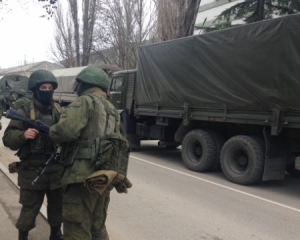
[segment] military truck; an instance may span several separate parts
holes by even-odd
[[[15,93],[15,91],[19,89],[23,89],[26,90],[27,94],[27,97],[30,97],[32,93],[27,91],[27,86],[30,73],[11,73],[11,74],[7,74],[3,76],[0,77],[0,87],[1,95],[2,95],[6,98],[7,102],[6,107],[2,109],[4,110],[4,111],[9,109],[9,97],[10,95]]]
[[[300,15],[296,14],[261,22],[245,25],[223,30],[140,47],[138,55],[138,65],[137,70],[118,71],[113,74],[110,90],[110,100],[118,109],[121,115],[121,129],[131,143],[133,149],[139,147],[141,140],[159,140],[159,145],[169,148],[175,148],[181,145],[182,159],[186,166],[193,171],[205,172],[221,169],[228,180],[238,184],[247,185],[269,180],[283,180],[287,170],[292,175],[300,174],[295,167],[295,158],[300,155]]]
[[[81,71],[87,67],[88,66],[81,66],[83,67],[79,67],[60,69],[56,69],[52,71],[58,82],[58,86],[55,90],[54,92],[53,99],[57,102],[63,107],[67,106],[68,105],[78,97],[74,91],[74,84],[76,81],[76,77]],[[115,65],[104,64],[100,64],[102,65],[95,65],[98,67],[102,69],[111,77],[111,76],[113,72],[121,70],[122,69]]]

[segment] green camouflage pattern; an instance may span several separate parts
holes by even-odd
[[[18,95],[23,96],[23,97],[26,96],[26,91],[23,89],[19,89],[15,91]]]
[[[62,193],[61,189],[49,190],[31,190],[20,188],[20,199],[19,201],[22,205],[21,213],[19,218],[16,224],[17,229],[24,231],[29,231],[35,227],[35,221],[41,207],[43,203],[45,194],[47,194],[48,203],[47,210],[47,218],[50,226],[52,227],[60,225],[62,222]]]
[[[89,239],[110,240],[106,229],[105,222],[106,221],[108,205],[110,200],[110,192],[106,191],[100,198],[100,195],[90,193],[82,184],[71,184],[67,189],[63,196],[63,211],[62,215],[63,219],[63,224],[64,240],[78,240]]]
[[[8,100],[9,106],[13,108],[16,101],[17,101],[18,97],[17,93],[13,92],[10,92],[12,93],[8,96]]]
[[[0,106],[2,109],[6,109],[5,108],[7,102],[5,98],[1,93],[0,95]]]
[[[95,141],[97,137],[106,135],[104,134],[106,128],[106,134],[108,135],[114,132],[115,128],[119,129],[119,121],[116,125],[116,120],[114,116],[108,116],[108,122],[107,119],[107,115],[104,107],[100,100],[97,101],[89,96],[88,95],[92,93],[99,92],[96,96],[102,96],[103,93],[100,88],[95,87],[87,90],[75,101],[70,104],[62,113],[59,122],[50,127],[49,135],[52,140],[63,147],[61,155],[61,161],[66,167],[62,182],[63,188],[66,188],[67,184],[79,183],[83,183],[87,177],[95,171],[95,166],[91,164],[92,160],[95,160],[97,155],[96,150]],[[113,110],[115,109],[111,103],[108,103]],[[85,142],[85,146],[81,146],[81,142]]]
[[[93,85],[101,88],[105,90],[106,90],[109,88],[109,84],[110,82],[107,74],[101,69],[97,67],[91,66],[89,66],[83,70],[77,75],[76,80],[77,81]]]
[[[126,176],[127,174],[128,163],[129,157],[129,152],[130,148],[129,143],[126,138],[124,138],[119,132],[110,135],[104,139],[100,140],[98,157],[96,160],[95,166],[96,170],[113,170]]]
[[[46,137],[44,134],[40,134],[33,140],[26,140],[24,136],[24,131],[30,127],[21,121],[11,120],[3,135],[3,145],[15,151],[18,150],[17,155],[21,161],[18,176],[18,185],[22,188],[38,190],[61,188],[61,174],[63,167],[62,165],[57,163],[49,166],[46,171],[35,185],[31,185],[31,183],[37,175],[36,171],[40,170],[44,167],[44,163],[50,155],[47,156],[44,149],[45,145]],[[39,119],[50,126],[55,123],[58,122],[60,113],[52,106],[48,107],[43,106],[33,97],[36,119]],[[27,102],[23,107],[18,110],[18,112],[30,118],[30,102]]]
[[[26,140],[24,136],[24,131],[30,127],[21,121],[11,120],[5,131],[2,139],[4,145],[12,150],[18,150],[17,155],[21,161],[18,166],[18,184],[20,187],[20,204],[22,204],[22,208],[16,226],[19,230],[28,231],[35,227],[35,220],[43,203],[45,195],[47,196],[47,205],[48,221],[51,227],[60,225],[62,221],[61,217],[62,213],[62,199],[61,178],[63,167],[60,163],[54,163],[49,165],[47,169],[36,184],[31,184],[37,175],[37,172],[42,170],[46,161],[51,155],[45,153],[50,151],[51,143],[49,137],[41,133],[40,132],[34,140]],[[33,97],[34,108],[36,120],[38,119],[44,122],[50,126],[55,123],[58,122],[60,113],[56,110],[54,106],[45,107]],[[18,112],[30,118],[30,102],[28,101]],[[53,149],[54,151],[54,146],[52,142]]]
[[[1,90],[0,92],[0,119],[1,121],[2,115],[4,110],[6,110],[5,108],[6,100],[4,96],[2,95],[1,94]],[[0,131],[2,129],[2,125],[0,121]]]
[[[64,192],[63,199],[63,216],[64,234],[65,240],[100,239],[109,239],[106,229],[105,224],[106,217],[109,200],[109,193],[100,196],[89,193],[87,189],[83,186],[85,179],[95,171],[95,167],[92,163],[93,158],[95,160],[98,153],[96,151],[96,138],[110,134],[114,132],[116,127],[119,129],[119,121],[117,124],[115,117],[107,115],[104,106],[98,98],[107,95],[98,87],[86,89],[78,99],[70,104],[61,115],[60,121],[52,126],[51,125],[49,134],[51,139],[63,147],[61,156],[61,160],[66,166],[63,176],[62,183]],[[114,106],[109,103],[114,112]],[[92,94],[96,97],[88,96]]]
[[[30,76],[28,82],[28,88],[29,90],[33,90],[41,85],[45,83],[50,83],[53,85],[53,89],[56,89],[58,85],[57,79],[55,77],[50,71],[44,70],[35,70]]]
[[[25,103],[29,102],[30,100],[30,99],[24,96],[24,97],[19,98],[15,103],[13,108],[16,110],[17,110],[25,105]]]

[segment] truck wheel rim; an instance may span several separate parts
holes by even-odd
[[[190,160],[195,163],[199,162],[201,159],[203,152],[202,146],[201,145],[198,141],[194,141],[194,142],[190,144],[188,151],[190,153],[189,156]]]
[[[237,149],[233,151],[232,152],[229,159],[229,166],[232,170],[233,171],[237,173],[243,173],[247,170],[249,161],[247,153],[243,150],[239,149]]]

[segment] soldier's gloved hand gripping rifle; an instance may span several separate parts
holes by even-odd
[[[49,135],[49,126],[41,121],[39,120],[34,120],[36,121],[31,120],[22,114],[21,114],[12,108],[10,108],[5,116],[7,118],[14,120],[22,121],[22,122],[26,123],[36,129],[48,135]],[[52,153],[50,157],[45,163],[45,167],[40,171],[38,171],[37,176],[32,182],[32,186],[33,185],[38,181],[41,176],[46,170],[49,165],[53,162],[55,162],[58,157],[59,156],[61,151],[61,147],[57,147],[57,149]]]

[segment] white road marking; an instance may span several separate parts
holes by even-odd
[[[176,173],[190,177],[216,186],[229,190],[248,196],[263,201],[282,207],[288,209],[295,211],[300,213],[300,209],[294,208],[277,202],[264,198],[239,190],[226,186],[198,177],[194,176],[190,174],[186,173],[158,164],[145,160],[141,158],[130,155],[130,157],[143,162],[162,168]]]

